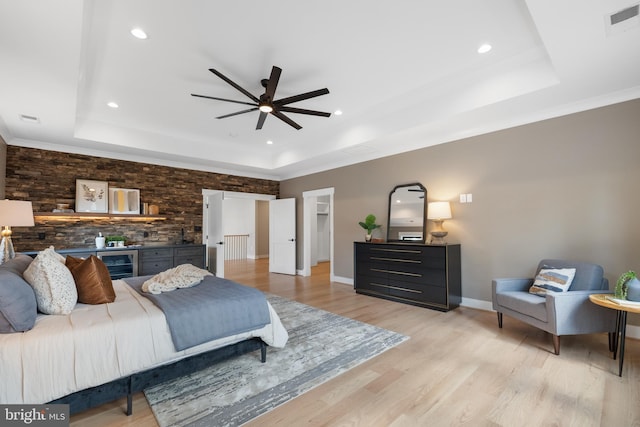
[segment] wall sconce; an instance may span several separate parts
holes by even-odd
[[[13,246],[11,237],[12,233],[11,226],[34,226],[34,219],[32,205],[31,201],[5,200],[0,200],[0,226],[5,226],[1,233],[2,237],[0,244],[0,264],[15,257],[15,252]]]
[[[444,244],[444,237],[449,233],[442,228],[442,224],[445,219],[452,219],[450,203],[445,201],[446,202],[434,202],[428,203],[427,214],[427,219],[432,220],[436,226],[430,233],[432,236],[432,243],[437,244]]]

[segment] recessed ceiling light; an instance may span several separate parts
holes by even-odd
[[[131,34],[135,37],[142,40],[147,39],[148,36],[147,35],[145,31],[140,28],[134,28],[131,30]]]
[[[22,114],[21,113],[20,118],[22,121],[34,124],[40,123],[40,121],[38,117],[27,115]]]
[[[273,143],[273,141],[269,140],[265,142],[269,145],[272,145]]]
[[[110,107],[115,109],[119,107],[119,105],[115,102],[111,101],[113,102],[109,102],[106,104]]]
[[[492,48],[493,47],[489,44],[485,44],[487,43],[483,44],[478,48],[477,52],[481,54],[489,52]]]
[[[340,110],[336,110],[334,113],[334,115],[335,115],[339,116],[343,114],[344,113]]]

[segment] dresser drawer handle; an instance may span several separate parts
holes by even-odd
[[[415,277],[422,277],[422,274],[394,271],[394,270],[374,269],[372,267],[371,271],[386,273],[393,274],[408,276]]]
[[[369,285],[381,287],[389,289],[391,289],[409,292],[420,294],[422,294],[422,291],[418,290],[411,289],[394,286],[388,285],[379,284],[374,282],[370,282]]]
[[[397,249],[391,249],[375,248],[370,249],[373,251],[387,252],[406,253],[419,254],[422,252],[419,250]]]
[[[393,258],[375,257],[370,257],[370,259],[375,260],[382,261],[401,262],[408,263],[421,264],[422,262],[423,261],[417,260],[401,259],[397,258]]]

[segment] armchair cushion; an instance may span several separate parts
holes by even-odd
[[[522,314],[539,320],[543,322],[547,322],[547,309],[546,300],[537,295],[520,291],[509,291],[496,294],[496,299],[499,306],[505,307],[509,307],[510,309]]]
[[[549,291],[558,292],[566,292],[570,287],[576,272],[576,268],[541,268],[536,276],[533,284],[529,290],[530,293],[540,296],[545,296]]]

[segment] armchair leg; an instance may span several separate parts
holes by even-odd
[[[554,349],[555,355],[559,355],[560,353],[560,337],[557,335],[552,335]]]
[[[499,328],[502,328],[503,326],[503,313],[497,311],[498,323]]]

